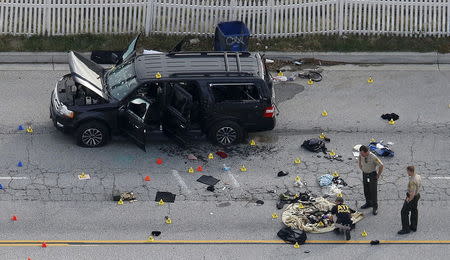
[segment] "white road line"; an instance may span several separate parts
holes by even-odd
[[[28,179],[28,177],[11,177],[9,176],[3,177],[4,176],[0,177],[0,180],[19,180]]]
[[[230,173],[228,174],[233,184],[233,186],[237,188],[238,187],[240,187],[240,185],[236,179],[233,174]]]
[[[172,171],[172,175],[176,178],[182,189],[184,189],[184,190],[188,195],[191,192],[186,184],[178,172],[179,171],[173,170]]]
[[[448,176],[437,176],[435,177],[429,177],[429,179],[443,179],[450,180],[450,177]]]

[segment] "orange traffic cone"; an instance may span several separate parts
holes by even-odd
[[[157,164],[159,165],[163,164],[163,160],[160,158],[159,157],[156,161]]]
[[[203,171],[203,167],[202,166],[198,166],[197,169],[198,172],[202,172]]]
[[[146,181],[150,181],[151,180],[150,176],[147,176],[143,179]]]
[[[17,219],[18,221],[17,216],[13,215],[11,218],[12,221],[17,221]]]
[[[41,246],[42,248],[46,248],[47,246],[47,245],[44,241]]]

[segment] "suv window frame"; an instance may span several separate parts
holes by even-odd
[[[220,82],[216,83],[209,83],[207,84],[213,99],[214,99],[214,103],[225,103],[229,102],[230,103],[239,103],[243,102],[245,103],[256,102],[254,103],[261,102],[262,99],[263,101],[263,96],[261,95],[261,91],[257,83],[253,82],[228,82],[230,83],[224,82]],[[216,86],[250,86],[250,85],[255,87],[255,88],[258,93],[258,99],[252,100],[226,100],[219,102],[216,101],[216,98],[214,94],[213,87]]]

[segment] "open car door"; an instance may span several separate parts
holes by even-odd
[[[121,112],[121,121],[120,126],[122,131],[126,133],[138,147],[145,151],[146,151],[146,142],[147,126],[145,123],[145,119],[151,105],[151,102],[143,98],[138,97],[132,100],[127,104]]]
[[[136,48],[138,40],[140,36],[140,34],[138,34],[130,43],[127,48],[128,49],[125,49],[122,55],[122,56],[119,57],[115,56],[114,58],[116,65],[116,66],[127,61],[135,56],[136,56]],[[115,55],[114,53],[113,55]]]
[[[192,105],[192,95],[176,83],[168,83],[165,87],[166,102],[164,103],[163,127],[166,132],[172,136],[178,141],[185,144],[184,135],[188,129],[190,124],[190,117]]]

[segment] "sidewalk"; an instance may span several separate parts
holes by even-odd
[[[375,52],[371,53],[367,52],[352,52],[348,53],[330,52],[262,52],[261,54],[265,53],[267,58],[275,59],[294,60],[304,58],[313,58],[326,61],[359,64],[450,64],[450,54],[443,54],[435,52],[422,53],[412,52]],[[67,52],[0,52],[0,64],[5,63],[39,63],[62,64],[67,63]],[[84,52],[83,55],[90,57],[90,52]]]

